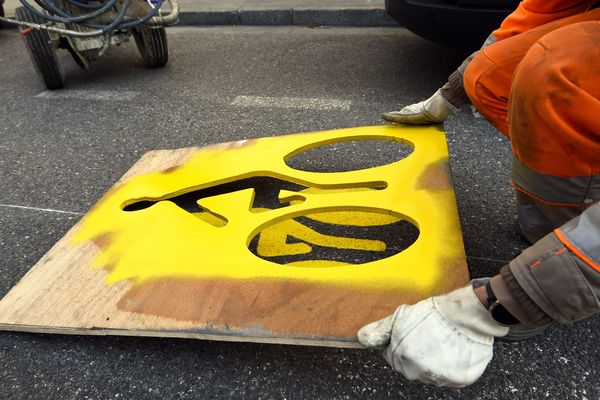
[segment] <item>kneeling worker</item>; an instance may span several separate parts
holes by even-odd
[[[513,154],[511,178],[516,194],[519,224],[524,236],[533,244],[491,279],[475,280],[467,287],[411,305],[401,305],[393,315],[365,326],[358,333],[358,339],[365,347],[384,348],[384,356],[391,366],[407,378],[441,386],[461,387],[473,383],[481,376],[492,357],[494,337],[518,340],[537,334],[553,323],[570,323],[600,312],[600,73],[600,9],[590,9],[596,1],[524,0],[490,37],[481,49],[468,59],[430,99],[382,116],[390,122],[421,124],[442,122],[470,100],[480,113],[501,132],[510,138]]]

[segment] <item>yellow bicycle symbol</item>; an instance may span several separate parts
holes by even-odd
[[[444,134],[438,127],[377,126],[257,139],[200,149],[176,168],[132,178],[109,192],[85,218],[75,241],[91,240],[101,246],[95,265],[108,271],[107,284],[129,279],[137,285],[163,278],[200,279],[213,278],[238,279],[273,279],[318,282],[349,287],[428,293],[434,291],[453,269],[464,264],[462,239],[447,162],[448,157]],[[351,140],[384,140],[405,143],[415,148],[411,155],[394,163],[355,171],[328,173],[301,171],[289,167],[285,161],[300,152],[325,144]],[[276,204],[265,206],[257,205],[258,182],[279,182],[279,188],[270,195]],[[394,242],[393,229],[383,238],[377,236],[378,232],[399,223],[412,229],[412,238],[402,245]],[[322,257],[324,249],[330,249],[329,254],[342,254],[341,258]],[[358,252],[378,255],[360,258]],[[330,230],[333,226],[342,229],[339,233]]]

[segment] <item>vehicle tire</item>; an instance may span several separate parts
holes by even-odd
[[[49,33],[45,31],[35,29],[22,36],[34,67],[40,78],[49,90],[61,89],[64,85],[58,62],[56,51],[52,44]],[[38,23],[44,23],[44,21],[25,7],[18,7],[15,12],[16,19],[20,21]],[[21,32],[27,28],[21,27]]]
[[[3,5],[1,1],[3,0],[0,0],[0,17],[5,17],[5,13]],[[0,21],[0,29],[4,28],[3,27],[3,23],[4,22]]]
[[[168,46],[167,42],[166,31],[164,27],[152,28],[144,27],[140,27],[138,31],[134,34],[136,45],[145,62],[147,67],[161,67],[167,64],[168,60]]]

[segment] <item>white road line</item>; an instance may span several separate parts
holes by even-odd
[[[247,96],[237,96],[231,104],[232,106],[253,107],[289,108],[304,109],[333,110],[349,110],[352,102],[348,100],[309,98],[275,97]]]
[[[47,99],[66,99],[89,100],[112,101],[124,101],[131,100],[137,97],[139,93],[135,91],[107,91],[85,90],[62,90],[60,91],[44,91],[35,96],[36,98]]]
[[[65,214],[76,215],[83,215],[83,213],[59,210],[43,208],[32,207],[24,206],[17,205],[3,204],[0,203],[0,207],[11,208],[30,210],[44,212],[48,212]]]

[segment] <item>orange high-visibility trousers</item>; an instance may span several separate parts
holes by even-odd
[[[475,106],[498,130],[510,137],[513,151],[512,181],[521,196],[526,195],[529,200],[525,201],[529,207],[538,203],[536,213],[548,215],[547,209],[569,208],[570,212],[559,212],[563,217],[551,219],[548,229],[561,224],[600,198],[600,55],[600,8],[552,22],[498,42],[481,50],[466,69],[464,77],[465,90]]]

